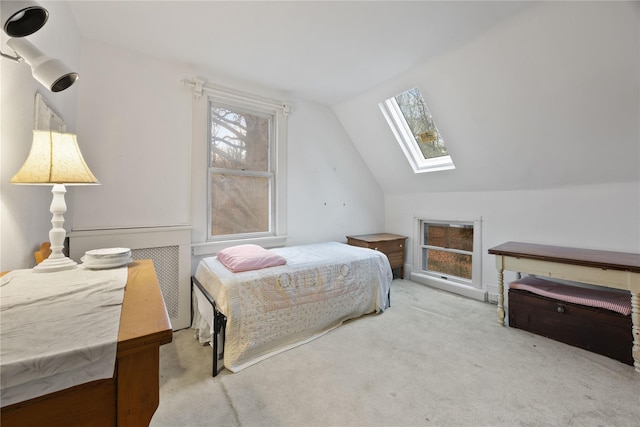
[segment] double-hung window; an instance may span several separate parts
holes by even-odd
[[[486,298],[486,292],[482,290],[481,275],[482,258],[481,253],[481,219],[470,221],[453,221],[416,218],[416,236],[414,250],[414,266],[411,276],[412,280],[438,288],[482,300]]]
[[[289,108],[282,102],[208,84],[201,85],[189,81],[194,87],[194,148],[192,157],[194,166],[193,181],[193,209],[192,214],[194,249],[194,255],[204,255],[214,253],[223,248],[241,243],[255,243],[265,247],[283,246],[286,241],[286,123]]]
[[[208,214],[209,236],[211,240],[273,235],[274,228],[275,208],[274,203],[275,173],[272,161],[274,154],[274,115],[240,106],[235,106],[209,99],[209,117],[210,127],[208,183],[209,205]]]
[[[421,271],[443,279],[453,280],[465,284],[470,284],[472,280],[474,229],[473,223],[445,223],[421,221]]]

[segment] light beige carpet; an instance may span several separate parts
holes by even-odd
[[[640,426],[640,373],[620,362],[516,329],[501,327],[497,321],[495,306],[432,289],[409,281],[395,280],[392,286],[392,308],[380,315],[371,315],[349,322],[314,341],[266,360],[235,374],[225,371],[215,378],[211,378],[211,347],[199,345],[191,329],[174,333],[174,342],[161,348],[161,401],[151,426],[587,426]]]

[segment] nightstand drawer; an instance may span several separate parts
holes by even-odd
[[[387,256],[392,269],[402,267],[404,263],[404,253],[399,253],[395,252],[397,253],[385,253]]]
[[[373,245],[372,249],[378,250],[388,255],[393,253],[394,254],[404,254],[404,239],[401,240],[379,242]]]

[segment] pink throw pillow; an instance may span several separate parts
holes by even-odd
[[[254,244],[244,244],[227,248],[220,251],[216,254],[218,260],[227,268],[233,272],[240,272],[282,265],[286,264],[286,259],[279,255]]]

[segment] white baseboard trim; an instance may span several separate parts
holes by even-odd
[[[410,277],[412,281],[452,293],[485,302],[487,301],[487,292],[482,289],[475,288],[449,281],[444,279],[440,279],[418,273],[411,273]]]
[[[489,303],[496,304],[497,306],[499,297],[498,293],[487,292],[487,300]]]

